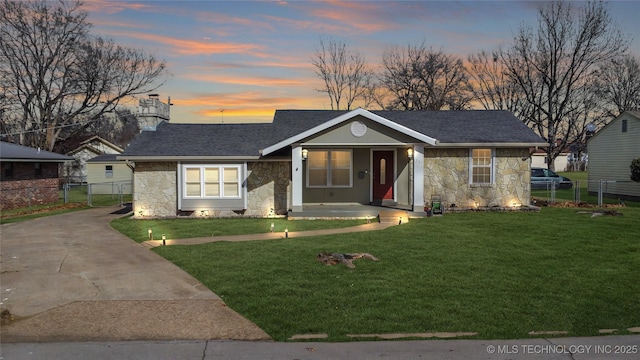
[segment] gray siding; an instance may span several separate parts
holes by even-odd
[[[309,144],[349,144],[356,145],[360,144],[395,145],[415,142],[416,140],[406,135],[375,122],[367,119],[359,115],[352,120],[344,123],[337,127],[326,130],[313,138],[306,141]],[[364,136],[354,136],[351,132],[351,124],[357,121],[365,124],[367,128]]]
[[[640,157],[640,119],[629,113],[624,113],[606,126],[589,141],[588,148],[589,161],[588,172],[588,192],[597,194],[598,188],[598,182],[602,180],[615,181],[614,183],[607,183],[605,193],[633,197],[640,197],[640,183],[630,181],[630,165],[632,160]],[[622,132],[623,120],[627,120],[627,132]]]
[[[303,163],[303,195],[304,203],[357,203],[368,204],[370,196],[370,177],[371,173],[370,164],[370,150],[367,148],[355,148],[353,151],[353,168],[352,170],[353,188],[306,188],[306,162]],[[361,179],[359,173],[367,171]]]

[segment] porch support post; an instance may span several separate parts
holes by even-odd
[[[303,209],[303,201],[302,197],[303,189],[303,178],[302,173],[303,169],[302,152],[302,147],[299,145],[294,145],[292,148],[292,212],[301,212]]]
[[[424,144],[415,144],[413,147],[413,211],[419,212],[424,210]]]

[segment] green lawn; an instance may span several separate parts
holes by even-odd
[[[617,209],[625,215],[592,217],[587,214],[577,214],[575,209],[544,208],[538,213],[462,213],[422,219],[413,219],[407,224],[381,231],[318,237],[235,243],[222,242],[199,245],[158,247],[154,250],[187,271],[223,298],[230,307],[253,321],[278,341],[285,341],[294,334],[327,333],[330,341],[348,341],[346,334],[436,332],[478,332],[478,338],[527,338],[530,331],[567,330],[570,336],[598,335],[598,329],[614,328],[624,335],[629,327],[640,326],[640,208]],[[354,262],[356,269],[350,269],[342,265],[326,266],[314,260],[321,251],[342,252],[368,252],[381,259],[377,262],[361,259]],[[175,226],[199,224],[193,221],[175,220],[164,224],[166,233]],[[244,219],[257,224],[242,226],[264,228],[262,220]],[[135,231],[145,233],[146,224]]]

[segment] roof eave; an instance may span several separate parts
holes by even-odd
[[[74,158],[64,159],[50,159],[28,158],[1,158],[0,161],[5,162],[32,162],[53,163],[62,163],[62,162],[74,160]]]
[[[116,160],[140,161],[157,162],[185,161],[231,161],[257,160],[260,159],[260,156],[151,156],[121,155],[116,156]]]
[[[490,142],[468,143],[446,143],[440,142],[434,147],[446,147],[451,148],[455,147],[458,148],[462,147],[466,148],[477,147],[507,148],[517,148],[542,147],[549,145],[546,143],[539,143],[517,142],[508,142],[510,143],[502,142]]]

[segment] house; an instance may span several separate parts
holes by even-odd
[[[5,142],[0,142],[0,209],[5,210],[31,206],[37,204],[55,203],[59,198],[59,167],[63,162],[74,159],[68,156]]]
[[[640,201],[640,183],[630,180],[630,166],[633,159],[640,158],[640,111],[626,111],[596,133],[588,142],[589,163],[588,174],[588,192],[592,195],[597,195],[601,180],[603,180],[603,192],[609,197],[613,196],[625,200]]]
[[[132,194],[132,185],[133,173],[132,168],[122,161],[116,159],[117,154],[102,154],[86,161],[87,174],[86,179],[87,183],[91,185],[91,194]]]
[[[559,155],[553,162],[554,168],[553,166],[554,171],[570,171],[573,164],[573,158],[574,154],[567,149],[562,151]],[[546,150],[542,148],[531,148],[531,166],[539,168],[549,168],[549,161]]]
[[[102,154],[120,154],[125,150],[120,147],[98,136],[92,136],[79,139],[72,138],[67,140],[56,146],[59,151],[73,157],[72,161],[65,163],[63,172],[63,176],[69,179],[73,182],[87,182],[87,172],[86,161]]]
[[[469,207],[473,206],[490,207],[530,203],[530,168],[529,147],[546,146],[545,142],[511,113],[504,111],[368,111],[360,108],[351,111],[317,110],[277,110],[272,123],[234,124],[177,124],[162,122],[152,131],[143,131],[118,158],[135,163],[133,204],[135,217],[169,217],[191,212],[213,216],[233,216],[237,213],[258,217],[301,213],[306,206],[321,205],[367,204],[393,206],[418,211],[431,203],[432,196],[439,196],[444,206]]]

